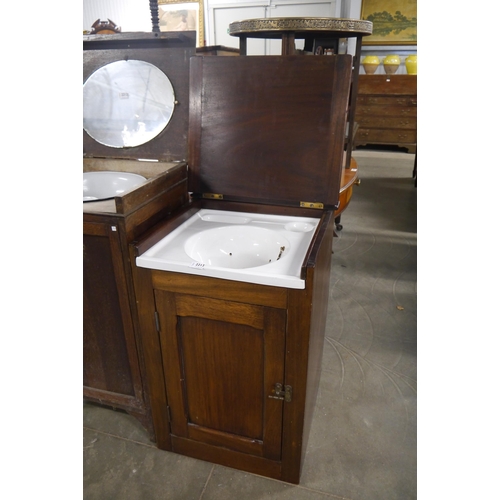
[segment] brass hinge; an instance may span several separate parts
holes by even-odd
[[[322,209],[324,208],[324,204],[323,203],[315,202],[307,202],[301,201],[300,203],[300,207],[305,208]]]
[[[159,316],[157,311],[156,310],[154,314],[155,318],[155,323],[157,332],[160,333],[160,327]]]
[[[210,193],[203,193],[202,196],[203,198],[210,199],[223,199],[223,195],[222,194]]]
[[[282,384],[278,383],[276,383],[274,389],[273,388],[271,392],[274,394],[268,396],[268,398],[275,399],[283,400],[286,402],[291,402],[292,398],[292,387],[289,385],[285,385],[284,389],[285,389],[283,392],[282,388],[283,388]]]

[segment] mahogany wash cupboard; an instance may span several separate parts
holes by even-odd
[[[265,56],[224,58],[196,57],[190,60],[190,117],[188,143],[188,187],[192,200],[129,244],[146,375],[158,448],[298,484],[319,382],[328,302],[335,208],[338,203],[343,158],[352,58],[349,54],[329,57]],[[301,267],[304,289],[292,289],[139,267],[132,262],[202,208],[259,213],[317,217],[319,224]]]

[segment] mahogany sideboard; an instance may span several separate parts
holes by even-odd
[[[412,153],[416,152],[417,136],[417,75],[359,75],[357,102],[355,120],[359,127],[354,140],[354,148],[363,145],[392,145],[405,148]]]
[[[130,60],[141,61],[157,68],[167,75],[174,89],[176,102],[172,118],[166,127],[151,140],[129,147],[110,146],[105,140],[97,141],[83,122],[83,172],[112,171],[138,174],[146,178],[146,182],[133,190],[118,194],[113,198],[83,201],[83,397],[87,401],[126,411],[138,419],[148,431],[152,441],[156,441],[151,414],[140,336],[138,330],[131,266],[128,253],[128,244],[187,201],[187,164],[183,161],[187,156],[189,58],[195,55],[195,32],[123,33],[109,35],[88,35],[83,37],[83,79],[84,85],[95,72],[115,63]],[[93,104],[91,98],[83,103],[84,118],[87,105]],[[103,129],[112,128],[114,120],[110,119]],[[107,97],[111,107],[114,102]],[[89,92],[90,97],[97,95]]]

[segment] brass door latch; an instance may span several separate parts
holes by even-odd
[[[268,396],[269,398],[274,399],[284,400],[286,402],[291,402],[292,398],[292,387],[289,385],[287,385],[283,388],[286,390],[282,391],[283,387],[281,383],[276,383],[274,388],[272,391],[273,394]]]

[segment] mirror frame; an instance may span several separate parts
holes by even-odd
[[[163,12],[162,5],[170,5],[174,4],[179,5],[179,9],[193,10],[193,4],[198,5],[198,14],[197,37],[198,42],[197,46],[202,48],[205,44],[204,37],[204,0],[182,1],[184,0],[158,0],[158,17],[160,18]],[[160,22],[159,26],[161,31],[166,31],[164,28],[163,30]]]

